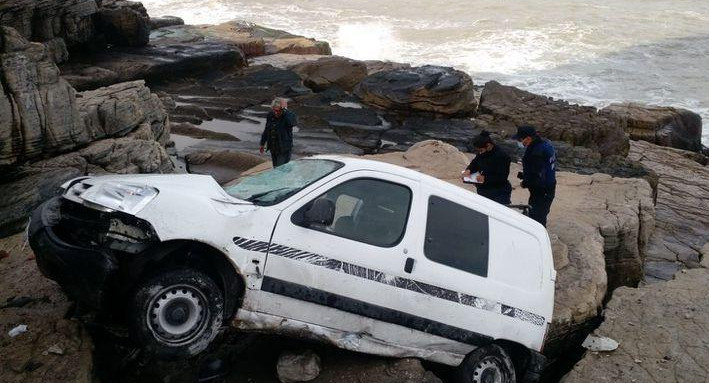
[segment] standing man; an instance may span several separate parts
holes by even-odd
[[[463,177],[468,177],[473,173],[478,173],[475,182],[478,194],[501,204],[508,205],[511,203],[511,194],[512,188],[508,179],[511,160],[510,156],[502,149],[497,146],[492,140],[489,132],[483,131],[473,140],[473,146],[475,149],[476,155],[463,173]]]
[[[293,141],[293,129],[297,124],[297,116],[291,111],[287,110],[287,101],[283,98],[275,98],[271,104],[272,110],[268,113],[265,127],[260,142],[259,152],[263,154],[265,149],[271,152],[273,167],[279,166],[289,162],[291,157]]]
[[[517,133],[513,137],[522,146],[526,148],[522,161],[524,171],[517,175],[522,180],[521,187],[529,189],[530,195],[528,204],[531,206],[530,217],[545,226],[552,202],[555,196],[556,180],[555,174],[556,168],[556,157],[554,148],[549,141],[540,137],[533,126],[529,125],[518,126]]]

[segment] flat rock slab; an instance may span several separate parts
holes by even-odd
[[[656,209],[657,228],[648,245],[646,271],[647,279],[651,281],[671,279],[673,274],[681,267],[697,267],[700,261],[700,250],[709,239],[709,168],[695,161],[696,153],[654,145],[643,141],[632,141],[629,158],[639,162],[656,173],[658,177]]]
[[[585,356],[561,382],[565,383],[599,382],[627,383],[640,382],[664,382],[701,383],[709,381],[709,296],[706,292],[706,287],[709,282],[709,269],[696,269],[676,274],[676,280],[651,285],[641,288],[621,288],[616,290],[605,311],[605,320],[596,333],[616,340],[621,344],[617,350],[609,353],[597,353],[587,352]]]

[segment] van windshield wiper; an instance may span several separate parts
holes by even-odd
[[[287,190],[291,190],[294,188],[287,187],[283,187],[263,192],[254,194],[245,199],[246,201],[253,202],[255,203],[260,201],[261,198],[267,195],[277,192]]]

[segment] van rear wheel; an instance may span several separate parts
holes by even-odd
[[[495,344],[491,344],[477,349],[468,355],[456,370],[456,380],[460,383],[516,383],[516,378],[514,366],[510,357],[503,348]]]
[[[215,337],[222,324],[224,307],[222,293],[213,280],[202,272],[190,269],[173,269],[164,271],[153,277],[144,281],[139,285],[133,300],[133,306],[131,322],[131,330],[144,348],[151,354],[163,359],[175,359],[193,356],[204,350]]]

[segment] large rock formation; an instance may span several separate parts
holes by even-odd
[[[88,383],[94,381],[92,377],[93,361],[92,357],[93,341],[79,322],[67,318],[72,306],[57,284],[43,277],[38,270],[31,249],[23,244],[23,235],[16,235],[0,239],[0,271],[0,381],[33,383],[48,382],[65,382]],[[7,336],[8,331],[20,324],[27,325],[27,332],[11,337]]]
[[[669,107],[651,106],[633,103],[624,103],[620,104],[612,104],[602,110],[610,112],[620,120],[625,131],[629,134],[631,139],[648,141],[655,144],[693,151],[701,151],[702,120],[700,115],[686,109]]]
[[[0,33],[0,166],[12,165],[21,162],[66,151],[88,143],[89,137],[78,113],[75,91],[67,82],[60,78],[58,68],[50,58],[44,45],[27,41],[13,29],[2,26]]]
[[[179,78],[183,76],[197,76],[209,71],[230,70],[244,66],[246,62],[244,55],[238,48],[218,43],[202,41],[182,44],[166,45],[155,43],[148,47],[132,48],[125,48],[115,47],[109,50],[95,53],[91,58],[85,61],[78,59],[62,65],[62,76],[73,86],[79,90],[88,90],[121,82],[143,79],[152,82]]]
[[[444,115],[469,116],[474,114],[477,106],[473,90],[473,82],[470,76],[453,68],[427,65],[408,69],[398,69],[379,71],[363,79],[355,89],[355,94],[368,104],[376,107],[405,113],[416,112],[430,112]]]
[[[103,173],[168,172],[172,170],[172,165],[160,143],[166,143],[169,137],[168,120],[159,99],[148,90],[142,81],[115,85],[109,88],[78,94],[59,75],[58,67],[49,59],[45,46],[38,43],[29,43],[11,28],[0,26],[0,165],[3,175],[0,186],[5,192],[0,199],[0,237],[21,229],[32,209],[44,200],[58,193],[58,187],[67,180],[80,175]]]
[[[187,77],[197,77],[205,73],[229,72],[247,65],[246,58],[276,53],[330,55],[330,49],[327,43],[290,34],[286,32],[265,28],[243,22],[234,21],[218,25],[182,25],[163,27],[154,31],[148,47],[114,47],[109,50],[98,52],[88,57],[78,57],[62,66],[62,75],[78,90],[87,90],[120,82],[144,79],[150,83]],[[140,13],[127,5],[121,12]],[[119,1],[115,4],[121,4],[126,2]]]
[[[92,141],[103,138],[123,136],[144,124],[149,128],[152,139],[165,144],[169,140],[168,117],[158,96],[151,93],[142,80],[122,83],[92,91],[88,91],[78,94],[77,106]]]
[[[651,188],[645,180],[617,178],[602,174],[588,176],[559,172],[557,190],[549,220],[549,231],[552,239],[555,265],[557,276],[553,321],[547,337],[546,352],[554,356],[580,342],[593,327],[607,293],[621,285],[636,285],[643,275],[643,249],[654,227],[654,211]],[[459,179],[459,173],[469,162],[468,157],[451,146],[437,141],[424,141],[413,146],[406,152],[371,156],[371,158],[408,167],[472,190],[473,186],[462,184]],[[509,178],[514,188],[512,197],[513,203],[526,203],[528,192],[519,187],[519,181],[513,176]],[[513,163],[511,171],[513,175],[519,170],[519,165]]]
[[[654,145],[643,141],[632,141],[629,158],[639,162],[656,173],[658,177],[656,212],[657,229],[648,246],[646,272],[650,280],[661,279],[671,279],[674,273],[681,267],[696,267],[700,261],[700,249],[709,239],[709,167],[696,162],[696,153]]]
[[[594,323],[594,319],[600,312],[604,298],[618,286],[635,286],[643,277],[644,248],[654,228],[654,208],[652,198],[652,190],[646,180],[617,178],[602,174],[587,176],[560,172],[558,176],[556,196],[549,219],[548,230],[560,240],[555,247],[555,264],[557,271],[554,320],[547,338],[548,351],[553,353],[568,347],[576,341],[580,342]],[[522,202],[528,195],[526,191],[516,190],[512,199]],[[522,199],[514,199],[521,194]]]
[[[152,37],[152,43],[161,45],[176,44],[184,44],[190,42],[209,42],[229,45],[239,48],[248,57],[253,57],[281,53],[304,55],[331,55],[331,50],[328,43],[278,30],[263,27],[247,22],[238,20],[228,22],[216,25],[187,25],[162,28],[156,31]]]
[[[502,85],[494,81],[486,83],[482,92],[477,117],[490,123],[490,129],[506,136],[510,136],[516,132],[516,126],[523,124],[531,124],[537,127],[543,136],[549,139],[557,141],[563,141],[579,146],[585,146],[599,152],[603,155],[626,155],[629,147],[628,139],[620,122],[608,112],[598,111],[595,107],[572,105],[567,102],[533,94],[514,87]]]
[[[144,46],[148,44],[151,30],[150,19],[146,10],[141,3],[132,1],[114,0],[99,0],[101,7],[98,13],[98,27],[104,34],[107,43],[120,46]]]
[[[93,42],[96,37],[96,30],[93,18],[98,11],[96,0],[5,0],[0,3],[0,25],[13,28],[19,32],[26,39],[39,42],[46,42],[60,37],[69,48]]]
[[[677,274],[676,279],[665,283],[655,284],[640,288],[620,288],[615,291],[605,310],[605,320],[595,333],[601,336],[609,337],[619,342],[619,348],[611,352],[587,352],[585,356],[561,382],[566,383],[601,383],[666,382],[699,383],[709,381],[709,330],[709,296],[706,292],[709,269],[696,269]]]
[[[184,19],[174,16],[163,16],[161,17],[150,17],[150,26],[151,30],[157,29],[170,26],[185,25]]]
[[[295,72],[299,74],[303,80],[304,84],[315,91],[321,91],[332,86],[337,86],[346,91],[351,91],[363,78],[367,76],[367,67],[363,62],[337,56],[326,57],[313,61],[302,63],[292,68]]]

